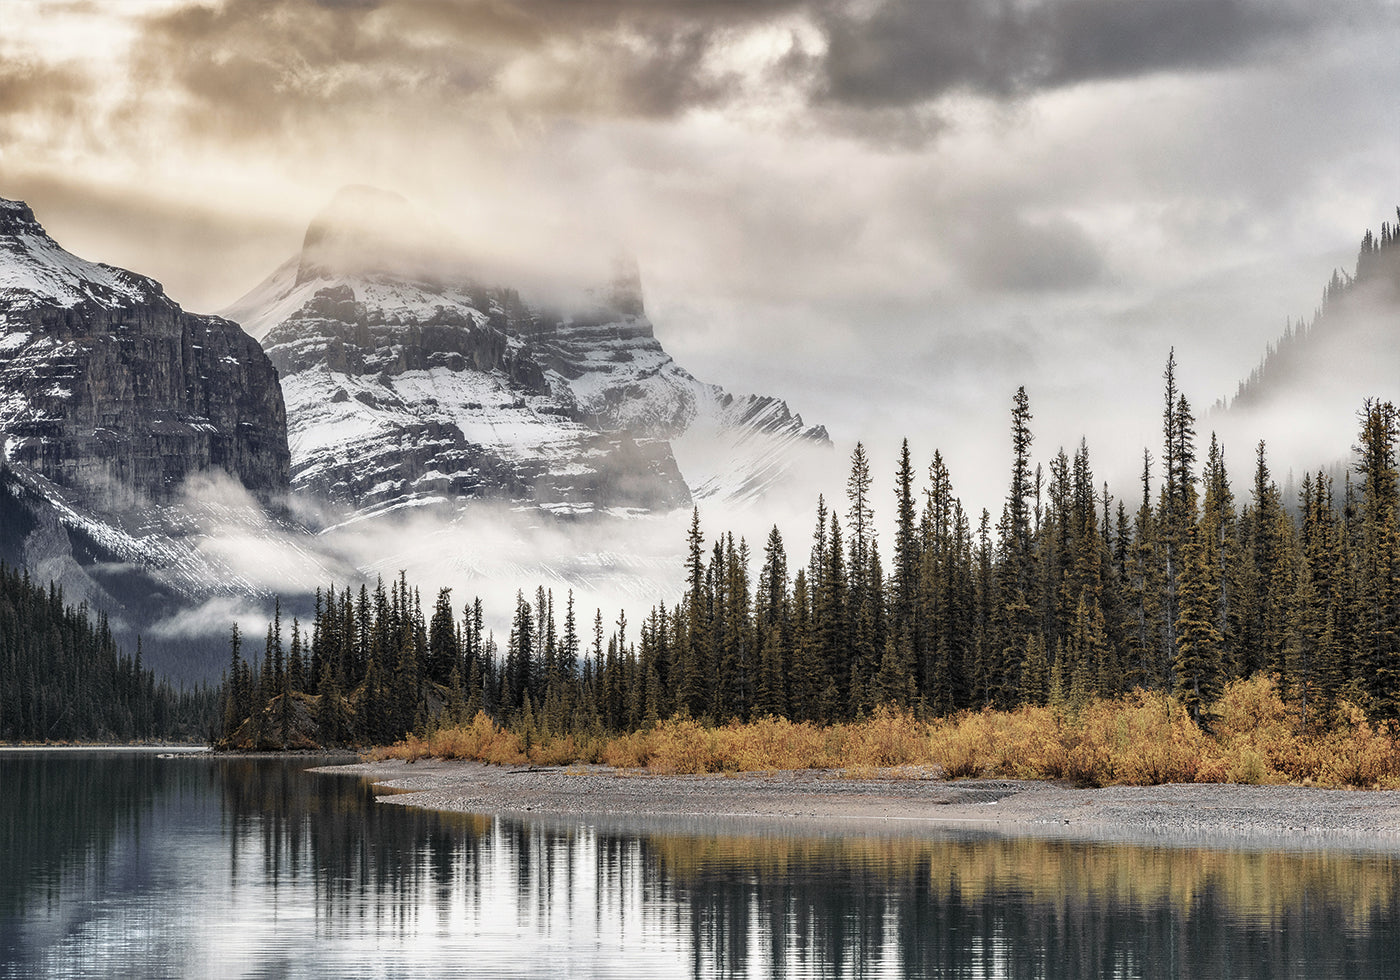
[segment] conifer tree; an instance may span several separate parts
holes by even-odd
[[[913,468],[907,438],[901,447],[895,486],[895,530],[892,561],[891,610],[889,626],[897,647],[904,651],[899,659],[912,658],[917,625],[915,619],[919,564],[919,544],[916,523]]]
[[[688,558],[687,563],[688,589],[685,601],[687,619],[686,642],[676,697],[678,707],[683,707],[694,717],[702,717],[710,711],[710,680],[712,668],[710,654],[710,625],[708,619],[709,598],[705,587],[706,583],[703,555],[703,538],[700,527],[698,508],[694,508],[688,538]]]
[[[1366,691],[1376,711],[1386,718],[1400,717],[1400,587],[1400,519],[1396,518],[1400,503],[1400,481],[1396,469],[1397,410],[1391,402],[1368,399],[1362,408],[1357,470],[1363,481],[1361,498],[1360,607],[1361,672],[1369,679]]]
[[[825,666],[821,660],[813,630],[807,570],[799,569],[794,577],[791,624],[791,673],[789,677],[789,695],[792,714],[796,720],[807,721],[819,720],[821,715],[820,698],[825,686]]]
[[[1177,647],[1173,673],[1176,693],[1195,721],[1200,722],[1205,706],[1218,695],[1221,636],[1216,624],[1212,591],[1213,577],[1199,533],[1193,525],[1188,531],[1181,554],[1179,602],[1176,630]]]
[[[428,633],[428,660],[425,674],[430,683],[447,684],[453,670],[459,668],[461,653],[458,646],[458,634],[449,588],[440,588],[436,601]]]
[[[230,665],[227,672],[225,706],[223,729],[224,733],[233,733],[251,712],[251,700],[243,673],[244,664],[241,655],[241,634],[236,620],[231,627],[230,638]]]

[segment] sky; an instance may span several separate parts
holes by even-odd
[[[225,0],[4,1],[0,6],[0,196],[23,199],[71,252],[155,276],[184,307],[202,313],[229,305],[298,249],[307,223],[343,184],[370,184],[403,193],[452,228],[488,268],[582,275],[621,246],[637,256],[656,336],[691,373],[736,391],[776,394],[832,434],[841,460],[857,438],[870,444],[879,481],[892,483],[895,444],[906,435],[920,464],[941,448],[970,507],[998,510],[1008,464],[1007,419],[1016,385],[1028,388],[1040,459],[1086,436],[1101,474],[1128,482],[1157,436],[1162,365],[1175,347],[1181,387],[1200,411],[1232,391],[1290,319],[1310,315],[1333,268],[1351,269],[1362,232],[1393,216],[1400,190],[1400,5],[1390,0]]]

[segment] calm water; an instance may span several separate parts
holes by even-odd
[[[0,752],[0,977],[872,976],[1023,977],[1400,977],[1400,854],[1196,850],[930,832],[872,836],[680,823],[650,830],[581,820],[556,823],[445,815],[374,803],[369,786],[357,778],[306,775],[302,762],[157,758],[153,752]]]

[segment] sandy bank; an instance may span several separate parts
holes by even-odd
[[[1400,791],[1345,791],[1283,786],[1247,786],[1204,784],[1076,789],[1052,783],[1004,780],[946,781],[934,778],[848,778],[825,770],[680,777],[598,767],[504,769],[471,762],[421,760],[413,764],[396,761],[327,767],[317,771],[367,776],[384,789],[383,802],[449,811],[509,815],[650,818],[695,817],[843,823],[862,833],[928,826],[971,827],[1003,832],[1096,838],[1168,839],[1183,841],[1262,839],[1274,846],[1367,846],[1400,851]]]

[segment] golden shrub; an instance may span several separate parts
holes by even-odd
[[[918,721],[909,713],[887,706],[879,706],[871,719],[845,727],[842,764],[848,767],[886,768],[932,762],[928,740],[928,726]]]
[[[423,739],[411,734],[401,742],[375,751],[373,758],[397,758],[412,762],[428,756],[445,759],[469,759],[504,765],[517,765],[527,761],[519,737],[498,727],[484,712],[479,712],[469,724],[439,728]]]
[[[650,755],[650,731],[639,731],[608,739],[601,751],[601,760],[604,764],[617,768],[637,768],[645,766]]]

